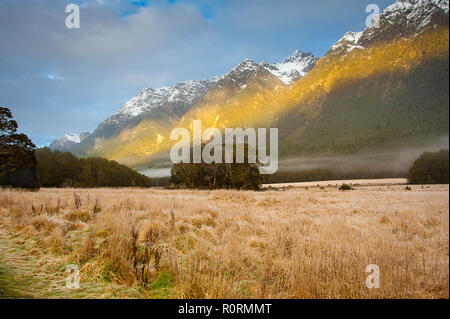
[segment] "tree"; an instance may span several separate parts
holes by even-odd
[[[17,133],[18,123],[13,119],[11,111],[8,108],[0,107],[0,185],[7,185],[15,187],[31,188],[35,189],[40,187],[38,176],[36,170],[37,162],[35,156],[35,146],[26,134]]]
[[[408,173],[408,179],[409,183],[414,184],[449,184],[449,150],[442,150],[435,153],[427,152],[423,153],[413,164]]]
[[[262,182],[262,177],[259,171],[259,163],[248,163],[248,145],[245,143],[244,148],[245,155],[244,163],[236,163],[236,153],[234,153],[233,163],[193,163],[192,150],[191,151],[191,163],[183,163],[175,164],[172,168],[169,183],[175,186],[182,187],[204,189],[229,188],[244,190],[259,190]],[[224,145],[221,150],[225,150]],[[201,146],[203,151],[204,145]]]

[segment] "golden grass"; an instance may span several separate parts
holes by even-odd
[[[202,191],[147,189],[43,189],[37,192],[0,190],[0,283],[7,281],[12,292],[20,288],[11,278],[46,277],[55,276],[59,279],[46,287],[23,285],[23,290],[8,296],[96,298],[131,297],[146,298],[449,298],[449,186],[413,186],[410,192],[403,186],[358,186],[354,191],[342,192],[335,187],[296,188],[282,191],[253,192],[220,190]],[[80,266],[82,294],[64,291],[65,265],[75,263]],[[380,269],[380,289],[368,289],[365,285],[368,264],[377,264]],[[132,228],[138,231],[135,254],[133,254]],[[42,267],[32,275],[32,267]],[[143,280],[144,269],[148,280]]]

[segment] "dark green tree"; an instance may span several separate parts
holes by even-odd
[[[40,187],[38,176],[36,170],[37,162],[35,156],[35,146],[26,134],[17,133],[18,123],[12,118],[12,113],[8,108],[0,107],[0,184],[10,186],[36,189]]]
[[[435,153],[427,152],[423,153],[413,164],[408,173],[408,179],[409,183],[414,184],[449,184],[449,150],[442,150]]]

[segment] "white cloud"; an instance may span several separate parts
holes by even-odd
[[[47,76],[50,80],[54,81],[59,80],[63,80],[65,79],[61,76],[60,76],[53,74],[48,74],[48,76]]]

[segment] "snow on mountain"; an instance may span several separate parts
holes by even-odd
[[[258,68],[258,64],[253,61],[249,59],[246,59],[243,61],[237,66],[230,71],[227,75],[231,76],[242,73],[248,72],[252,72],[257,70]]]
[[[88,132],[84,132],[79,134],[73,133],[68,133],[52,142],[49,147],[52,150],[68,151],[73,145],[78,144],[87,136],[91,133]]]
[[[447,13],[449,9],[449,0],[400,0],[395,3],[389,6],[383,11],[383,15],[386,20],[393,24],[398,17],[405,16],[409,24],[415,24],[418,20],[422,21],[415,27],[417,27],[417,32],[420,32],[422,28],[431,22],[431,18],[437,7]]]
[[[119,121],[121,117],[129,118],[136,117],[145,111],[161,105],[165,102],[171,103],[182,102],[190,104],[200,96],[204,95],[211,87],[215,80],[200,80],[198,81],[187,81],[175,84],[174,86],[168,87],[163,87],[154,89],[150,88],[145,88],[136,96],[124,104],[121,110],[114,114],[111,121]]]
[[[442,25],[446,21],[440,21],[443,16],[447,15],[446,19],[448,24],[449,0],[399,0],[388,7],[380,14],[379,21],[379,26],[372,26],[367,28],[360,32],[347,32],[337,43],[331,47],[329,53],[334,54],[347,53],[355,49],[364,49],[373,42],[379,40],[390,40],[396,37],[401,37],[412,36],[423,32],[428,29],[436,26],[438,22]]]
[[[173,105],[177,103],[194,106],[192,105],[203,96],[214,86],[222,87],[230,82],[238,88],[245,89],[249,81],[256,73],[259,69],[264,68],[276,76],[286,84],[291,84],[303,76],[313,68],[318,59],[310,53],[304,53],[298,50],[281,63],[270,64],[264,63],[258,64],[251,60],[247,59],[243,61],[229,72],[219,77],[217,76],[210,80],[193,80],[178,83],[172,86],[168,86],[154,89],[150,88],[145,88],[136,96],[125,103],[121,109],[99,125],[99,128],[104,128],[111,125],[125,125],[145,112],[148,112],[155,108],[166,105]]]
[[[216,79],[217,79],[216,86],[214,87],[221,89],[225,87],[233,88],[237,90],[245,89],[248,83],[254,76],[258,70],[260,65],[249,59],[245,59],[245,60],[235,67],[229,72]]]
[[[282,63],[268,64],[264,64],[264,67],[270,72],[277,77],[286,84],[289,85],[293,83],[303,76],[313,68],[318,59],[311,53],[304,53],[298,50],[297,50]]]
[[[249,81],[261,70],[266,70],[281,80],[285,85],[290,85],[302,77],[313,68],[318,59],[311,53],[304,53],[298,50],[296,50],[293,54],[280,63],[270,64],[266,62],[257,63],[251,60],[247,59],[242,62],[228,73],[221,77],[218,82],[219,87],[225,86],[225,82],[233,81],[240,89],[245,89]]]
[[[353,50],[354,49],[363,49],[365,48],[357,44],[363,34],[362,30],[361,32],[347,32],[335,45],[330,48],[334,52],[340,49],[346,50],[345,51],[345,52],[349,52]]]
[[[81,139],[80,135],[79,134],[69,133],[67,134],[65,134],[63,138],[67,140],[68,141],[70,141],[76,143],[80,143]]]

